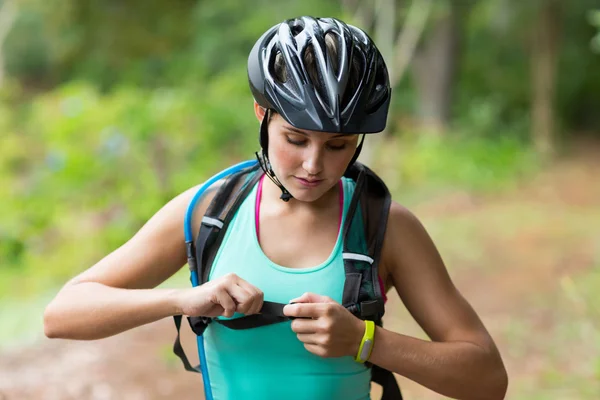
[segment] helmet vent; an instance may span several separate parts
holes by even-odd
[[[275,61],[273,65],[273,70],[272,72],[277,81],[281,83],[287,83],[287,72],[285,60],[281,52],[279,50],[275,57]]]
[[[295,24],[290,27],[291,32],[294,37],[295,37],[304,30],[304,25],[301,21],[297,21]]]

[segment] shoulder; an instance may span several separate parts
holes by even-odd
[[[424,229],[423,225],[414,213],[404,206],[392,200],[390,207],[387,223],[387,227],[384,242],[388,241],[399,244],[399,240],[403,238],[407,239],[423,233]]]
[[[187,210],[195,196],[199,195],[193,210],[192,219],[192,232],[195,239],[199,230],[202,219],[219,189],[224,183],[225,179],[221,179],[210,186],[202,193],[198,193],[202,185],[198,185],[190,189],[191,195],[189,193],[187,196],[186,210],[185,211],[187,214]]]
[[[389,212],[386,231],[383,244],[381,259],[382,260],[381,275],[386,283],[391,285],[393,278],[400,275],[414,273],[414,269],[423,264],[424,259],[437,264],[441,264],[438,252],[431,238],[420,220],[414,213],[404,206],[392,200]]]

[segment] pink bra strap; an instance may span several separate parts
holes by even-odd
[[[260,179],[258,184],[256,201],[255,204],[255,225],[257,238],[260,243],[259,224],[260,206],[262,195],[262,191],[263,183],[265,176],[264,174]]]
[[[338,234],[341,227],[343,213],[344,205],[344,193],[343,186],[341,178],[338,185],[339,187],[339,194],[340,192],[339,201],[339,209],[338,230]]]

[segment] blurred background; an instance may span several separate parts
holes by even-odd
[[[95,343],[44,339],[41,312],[64,282],[128,240],[166,201],[233,163],[252,158],[258,147],[258,130],[246,77],[246,58],[255,40],[273,24],[298,15],[335,16],[369,31],[386,58],[394,88],[387,132],[370,138],[361,159],[384,177],[397,201],[407,206],[422,220],[439,248],[456,285],[478,312],[500,347],[510,376],[509,399],[600,399],[600,164],[600,3],[596,0],[396,0],[208,1],[110,0],[4,0],[0,2],[0,399],[129,399],[202,398],[201,378],[185,372],[170,350],[175,330],[168,319]],[[397,297],[391,296],[385,322],[389,329],[425,338]],[[399,377],[407,399],[440,399],[439,395]],[[164,286],[188,286],[186,267]],[[187,353],[194,353],[193,337],[186,332]]]

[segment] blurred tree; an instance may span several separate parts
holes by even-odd
[[[534,145],[537,151],[543,155],[548,155],[553,151],[556,134],[556,101],[558,64],[560,48],[560,39],[562,35],[562,2],[558,0],[544,0],[539,3],[534,22],[532,32],[531,73],[532,83],[532,133]]]
[[[440,134],[448,129],[451,117],[451,109],[458,65],[461,55],[461,44],[466,17],[472,5],[471,1],[448,1],[439,3],[435,17],[431,20],[431,28],[415,55],[412,71],[414,76],[415,87],[418,94],[419,101],[417,110],[422,130],[436,134]]]
[[[352,16],[350,21],[367,31],[374,31],[372,35],[386,62],[390,77],[390,84],[393,90],[399,86],[412,60],[418,43],[422,35],[433,4],[433,0],[415,0],[411,2],[403,24],[399,24],[398,21],[397,0],[382,0],[374,1],[342,0],[342,5],[346,13]],[[364,163],[371,164],[375,153],[385,136],[385,131],[384,134],[371,137],[364,145],[360,160]],[[386,132],[390,131],[389,124]]]
[[[3,85],[5,77],[5,66],[4,47],[5,41],[9,33],[13,26],[16,19],[18,9],[16,4],[14,0],[4,0],[0,6],[0,88]]]
[[[592,49],[600,54],[600,10],[591,10],[588,14],[588,18],[591,25],[598,29],[598,33],[592,38],[591,43]]]

